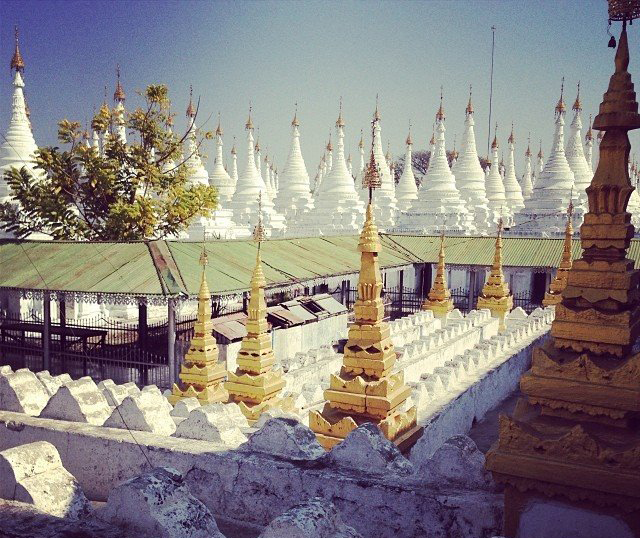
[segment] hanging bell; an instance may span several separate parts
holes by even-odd
[[[616,40],[614,36],[612,35],[608,43],[608,47],[611,48],[615,48],[616,46]]]

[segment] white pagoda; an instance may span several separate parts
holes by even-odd
[[[412,166],[412,147],[413,143],[410,130],[406,140],[406,149],[404,163],[404,168],[398,184],[396,188],[396,193],[397,207],[399,211],[403,212],[409,209],[411,205],[418,197],[418,191],[415,177]]]
[[[249,117],[245,126],[247,133],[247,154],[245,167],[238,179],[234,193],[229,206],[233,212],[233,220],[236,225],[236,237],[249,237],[258,221],[258,198],[262,193],[262,209],[263,225],[267,234],[271,236],[280,236],[284,233],[285,227],[284,217],[275,211],[273,203],[268,194],[267,188],[257,168],[254,150],[253,125],[250,108]]]
[[[567,210],[570,201],[577,196],[575,185],[574,174],[570,167],[565,154],[564,141],[564,126],[565,106],[562,89],[560,98],[555,108],[555,129],[554,138],[549,158],[544,164],[544,168],[535,183],[532,195],[525,203],[525,207],[516,217],[517,233],[524,235],[534,235],[547,236],[565,234]],[[578,205],[573,216],[575,229],[580,226],[584,213]]]
[[[309,212],[313,207],[313,200],[310,188],[310,180],[301,150],[300,142],[299,121],[296,112],[291,123],[292,131],[291,147],[281,176],[278,180],[278,192],[275,202],[275,209],[283,215],[288,223],[294,222],[305,213]]]
[[[235,163],[235,149],[232,150],[232,157],[236,171],[236,179],[229,175],[224,165],[223,158],[223,132],[219,116],[218,124],[215,133],[216,155],[212,172],[209,177],[209,184],[217,188],[220,207],[227,207],[233,196],[237,179],[237,166]]]
[[[488,206],[485,187],[485,175],[480,164],[477,151],[474,128],[474,109],[472,103],[470,90],[469,100],[465,112],[465,127],[462,139],[461,150],[452,168],[458,190],[465,201],[468,209],[473,216],[476,229],[482,233],[487,232],[495,228]]]
[[[520,184],[518,183],[515,168],[515,157],[514,153],[515,147],[515,141],[513,129],[513,123],[511,131],[508,141],[508,149],[507,158],[504,175],[504,185],[506,202],[511,214],[514,215],[524,207],[524,199]]]
[[[351,234],[356,233],[361,227],[364,221],[364,204],[360,199],[356,191],[353,178],[347,169],[344,151],[344,123],[341,109],[336,124],[337,152],[330,172],[322,178],[320,185],[316,189],[313,210],[302,215],[297,221],[295,229],[290,230],[289,235],[328,235]]]
[[[572,108],[574,115],[570,128],[570,134],[566,149],[566,158],[570,168],[574,175],[577,203],[581,207],[583,211],[587,209],[588,203],[586,192],[586,188],[590,185],[593,175],[588,162],[585,156],[582,141],[582,122],[581,117],[582,107],[580,99],[580,85],[578,82],[578,91],[577,96]]]
[[[436,130],[435,149],[430,160],[428,168],[418,193],[418,199],[413,202],[409,210],[402,214],[395,228],[398,231],[407,231],[430,234],[437,233],[444,227],[451,233],[466,234],[472,234],[476,232],[472,215],[468,210],[464,201],[456,187],[455,178],[450,169],[445,150],[445,117],[441,95],[440,106],[436,115]]]

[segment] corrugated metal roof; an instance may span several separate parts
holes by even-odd
[[[164,296],[182,293],[195,296],[199,288],[201,243],[180,241],[166,241],[121,243],[0,240],[0,288],[28,290],[50,290],[136,296]],[[315,238],[279,239],[265,241],[262,246],[263,269],[268,288],[293,282],[303,282],[332,275],[356,273],[359,269],[360,254],[357,250],[358,235]],[[211,241],[206,244],[209,260],[207,276],[211,293],[217,295],[247,290],[255,263],[257,244],[248,241]],[[437,263],[439,236],[381,235],[382,251],[379,257],[380,267],[386,268],[416,263]],[[506,267],[556,267],[561,259],[563,239],[508,238],[504,239],[503,262]],[[446,237],[445,242],[446,264],[463,266],[489,266],[492,262],[495,239],[490,237]],[[640,267],[640,240],[632,240],[629,256]],[[574,259],[581,255],[580,242],[575,240],[573,246]]]

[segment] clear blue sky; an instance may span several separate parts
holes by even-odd
[[[253,103],[255,125],[260,127],[261,141],[281,169],[287,156],[294,103],[299,101],[303,153],[312,176],[337,115],[339,97],[343,96],[347,147],[355,156],[361,127],[367,129],[379,92],[384,144],[389,140],[395,156],[403,152],[408,123],[412,120],[415,148],[426,147],[442,84],[444,88],[448,147],[452,146],[454,132],[461,137],[469,83],[473,84],[479,151],[486,152],[491,26],[497,26],[494,89],[494,120],[498,120],[500,145],[505,146],[511,124],[514,120],[519,164],[530,132],[535,154],[540,137],[547,156],[553,131],[553,110],[559,94],[560,78],[564,76],[568,108],[574,102],[577,80],[581,80],[585,116],[595,113],[613,69],[613,50],[607,47],[605,0],[507,2],[503,1],[275,1],[104,2],[4,0],[0,5],[0,73],[0,129],[7,129],[11,89],[9,62],[13,47],[13,24],[20,26],[21,47],[26,63],[26,87],[37,144],[55,144],[56,120],[66,118],[84,121],[101,102],[105,83],[111,100],[115,82],[115,64],[120,63],[129,108],[139,102],[134,92],[150,83],[168,83],[180,127],[184,126],[189,83],[201,100],[201,120],[211,115],[207,128],[214,129],[217,112],[221,110],[228,152],[233,135],[238,137],[240,169],[244,161],[244,130],[249,101]],[[640,81],[640,24],[630,27],[631,70],[637,85]],[[640,139],[636,134],[632,139],[636,147]]]

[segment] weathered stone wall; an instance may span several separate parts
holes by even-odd
[[[63,464],[77,479],[87,496],[93,500],[106,500],[110,491],[119,483],[149,469],[148,459],[153,467],[172,467],[185,474],[192,493],[216,515],[264,526],[284,511],[306,499],[319,496],[332,501],[347,522],[365,537],[394,538],[492,536],[500,528],[502,499],[491,487],[469,489],[440,478],[434,484],[433,477],[418,470],[412,475],[388,473],[375,474],[333,465],[328,459],[296,460],[248,451],[225,451],[206,441],[176,439],[145,432],[131,432],[78,423],[36,418],[22,414],[2,411],[0,415],[0,450],[30,442],[47,440],[58,449]]]

